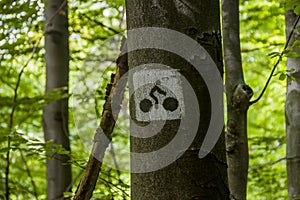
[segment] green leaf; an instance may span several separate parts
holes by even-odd
[[[286,70],[286,72],[294,72],[295,71],[294,67],[293,69]]]
[[[300,1],[299,3],[299,0],[286,0],[285,3],[285,8],[286,10],[290,10],[294,8],[295,6],[299,5]]]
[[[125,0],[106,0],[107,5],[108,4],[121,5],[125,5]]]
[[[298,15],[300,14],[300,5],[298,1],[298,5],[295,7],[294,12],[297,16]]]
[[[286,74],[285,73],[281,73],[279,77],[279,81],[280,79],[281,81],[285,80],[286,76]]]
[[[298,58],[299,56],[299,54],[295,52],[291,51],[290,51],[286,53],[286,57],[293,58]]]
[[[287,73],[287,78],[292,81],[296,81],[295,77],[291,75],[288,75]]]
[[[280,54],[279,52],[273,52],[267,55],[272,58],[273,58],[281,55]]]
[[[70,199],[73,195],[73,193],[71,192],[65,192],[63,193],[64,197],[65,198]]]
[[[4,147],[6,148],[0,148],[0,152],[6,152],[11,148]]]

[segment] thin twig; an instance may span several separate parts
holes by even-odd
[[[124,21],[125,23],[124,17],[125,19],[125,10],[124,5],[122,10],[120,19],[119,24],[119,28],[122,29],[123,27]]]
[[[83,14],[80,14],[90,21],[94,22],[96,25],[100,25],[101,27],[106,28],[111,31],[115,33],[115,34],[119,34],[121,32],[119,31],[118,31],[113,28],[106,25],[101,22],[94,19],[93,19],[85,14],[81,13]]]
[[[266,90],[276,69],[278,65],[282,60],[282,58],[284,54],[285,53],[291,39],[293,34],[300,19],[300,15],[299,15],[296,20],[291,31],[289,35],[286,43],[277,60],[275,64],[267,81],[262,91],[258,97],[258,98],[250,102],[249,101],[249,105],[251,105],[258,102],[261,98]]]
[[[12,131],[13,123],[13,119],[16,107],[17,106],[16,103],[18,95],[18,91],[21,80],[22,74],[23,76],[24,71],[32,59],[35,53],[40,42],[42,37],[41,36],[34,46],[31,55],[27,61],[21,69],[21,71],[19,72],[16,85],[14,89],[14,94],[12,102],[12,108],[10,114],[9,126],[8,127],[9,133],[7,137],[7,146],[8,148],[6,156],[5,178],[5,196],[7,200],[9,199],[10,194],[9,181],[10,161],[10,157],[11,139],[10,132]],[[46,24],[46,26],[50,26],[49,25],[54,18],[59,12],[67,3],[67,0],[65,0],[57,10],[50,18]]]
[[[27,174],[30,180],[33,187],[33,193],[35,197],[36,200],[38,200],[38,197],[36,185],[32,176],[31,173],[30,169],[24,156],[22,151],[20,151],[22,161],[23,161]]]
[[[272,46],[280,46],[286,43],[272,43],[274,44],[269,44],[264,46],[253,48],[243,48],[241,49],[241,53],[246,53],[256,51],[261,51],[263,49],[269,49],[271,45]]]
[[[104,180],[103,181],[106,186],[107,188],[108,186],[108,190],[111,196],[113,197],[114,196],[113,191],[113,187],[109,184],[113,182],[110,180],[105,180],[107,179],[101,178],[98,179]],[[111,177],[109,176],[108,176],[108,179]]]
[[[108,181],[103,178],[100,177],[99,179],[104,182],[113,186],[124,193],[127,197],[129,197],[129,193],[128,195],[125,190],[121,188],[117,185],[113,183]]]
[[[111,143],[111,144],[110,148],[111,146],[110,152],[113,158],[114,163],[119,179],[119,181],[121,181],[120,178],[120,172],[118,163],[116,157],[113,145],[113,143]]]
[[[36,51],[40,41],[42,37],[41,36],[35,45],[34,44],[33,50],[30,57],[29,57],[27,61],[21,69],[21,70],[18,75],[17,82],[14,91],[14,95],[12,101],[12,108],[10,114],[8,129],[9,131],[7,138],[7,146],[8,148],[6,156],[6,160],[5,177],[5,190],[6,188],[5,196],[7,200],[9,200],[10,193],[9,184],[9,178],[10,162],[10,158],[11,138],[11,133],[13,125],[13,121],[15,110],[17,106],[16,102],[17,100],[18,94],[18,90],[20,85],[22,74],[23,76],[24,71],[32,59]]]
[[[82,169],[71,182],[67,188],[66,191],[71,191],[72,188],[75,182],[80,178],[84,171]]]
[[[285,160],[288,160],[286,159],[288,158],[284,157],[282,158],[281,158],[277,160],[266,163],[264,163],[256,167],[250,168],[251,171],[256,171],[261,169],[267,166],[267,165],[271,166]]]
[[[10,88],[13,90],[15,89],[10,83],[6,81],[1,77],[0,76],[0,80],[4,83]]]

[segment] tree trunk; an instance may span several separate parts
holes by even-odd
[[[290,199],[300,199],[300,176],[299,178],[300,170],[300,57],[296,58],[287,58],[287,70],[291,72],[287,73],[295,79],[293,80],[289,78],[287,80],[286,107],[285,106],[286,117],[286,148],[287,164],[288,186],[288,192]],[[288,36],[292,29],[294,24],[297,17],[292,10],[286,12],[286,35]],[[293,44],[294,41],[300,39],[299,33],[296,28],[292,37],[291,41],[289,45]],[[300,55],[300,51],[299,51],[293,50]]]
[[[68,24],[67,1],[63,0],[48,0],[46,3],[45,13],[46,17],[45,30],[46,67],[46,92],[48,95],[49,103],[44,106],[43,121],[44,135],[46,141],[53,140],[55,144],[63,145],[61,146],[67,150],[70,150],[68,126],[68,90],[69,68]],[[53,155],[46,154],[54,158],[47,159],[47,199],[51,200],[64,199],[63,193],[71,190],[71,167],[68,163],[70,158],[66,155],[61,155],[56,153]],[[53,89],[58,89],[58,93],[53,92]],[[57,100],[50,100],[59,97],[61,97]]]
[[[130,112],[132,117],[131,124],[131,199],[178,199],[182,200],[199,199],[229,199],[229,193],[227,185],[227,169],[224,138],[222,133],[223,125],[222,72],[222,55],[220,37],[219,4],[217,0],[206,1],[152,0],[143,1],[137,0],[127,0],[128,48],[129,53],[128,57],[129,67]],[[205,49],[195,50],[194,43],[198,46],[202,45]],[[198,62],[202,65],[194,66]],[[211,94],[213,86],[216,86]],[[209,83],[220,83],[215,85]]]
[[[223,33],[225,65],[226,71],[226,85],[227,107],[228,118],[226,136],[226,147],[228,167],[228,180],[231,199],[243,200],[246,199],[248,168],[249,156],[248,149],[247,126],[247,111],[249,107],[249,101],[253,93],[250,87],[245,84],[243,74],[240,48],[239,25],[239,0],[223,0],[222,5]]]

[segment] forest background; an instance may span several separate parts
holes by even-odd
[[[69,93],[70,97],[69,120],[69,128],[72,154],[50,141],[45,143],[42,125],[42,113],[44,105],[50,100],[45,93],[44,5],[42,0],[27,0],[13,1],[5,0],[0,2],[0,127],[0,168],[5,169],[7,165],[7,150],[11,152],[10,158],[9,185],[11,189],[11,199],[46,199],[46,159],[45,152],[50,149],[63,154],[70,154],[73,178],[72,191],[76,190],[81,177],[90,152],[92,138],[100,116],[105,97],[105,88],[110,80],[110,76],[115,70],[115,61],[118,56],[120,41],[126,28],[126,15],[123,1],[96,1],[74,0],[69,1],[69,16],[70,77]],[[287,199],[287,186],[285,148],[285,118],[284,111],[286,80],[285,57],[279,65],[271,82],[263,98],[256,104],[250,107],[248,114],[248,129],[250,158],[247,194],[249,199]],[[276,55],[282,50],[285,44],[285,6],[284,1],[244,1],[240,2],[240,26],[241,48],[245,81],[254,89],[254,99],[262,89],[277,59]],[[113,165],[104,165],[96,187],[92,197],[101,199],[111,197],[118,199],[129,199],[130,172],[118,169],[129,165],[129,122],[126,107],[121,113],[113,133],[113,150],[110,146],[107,161]],[[0,176],[0,198],[4,200],[5,192],[5,171],[1,169]],[[11,136],[11,146],[7,146],[7,136]],[[65,193],[66,197],[73,193]],[[88,101],[82,101],[88,96]]]

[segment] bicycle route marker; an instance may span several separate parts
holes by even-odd
[[[161,66],[160,68],[147,69],[143,69],[133,72],[133,83],[134,93],[133,95],[135,107],[135,116],[136,120],[144,122],[159,120],[168,120],[181,119],[184,114],[184,101],[182,88],[181,83],[181,74],[177,70],[165,67],[162,70]]]

